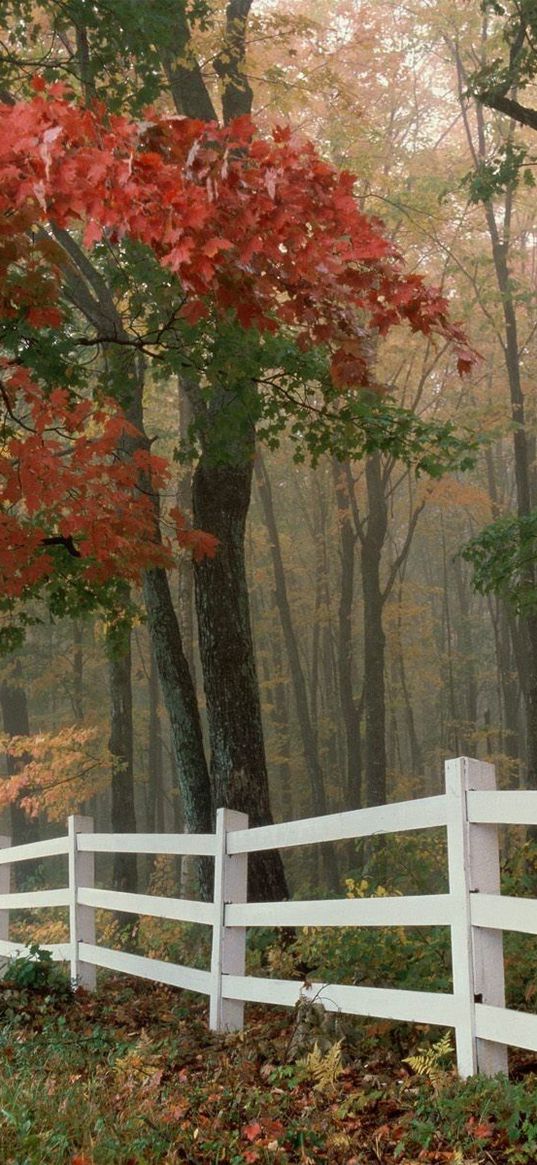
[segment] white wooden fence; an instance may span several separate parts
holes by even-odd
[[[507,1045],[537,1051],[537,1017],[505,1008],[503,949],[503,930],[537,934],[537,901],[500,896],[497,824],[537,824],[537,791],[497,792],[493,766],[466,758],[447,761],[445,794],[316,818],[249,829],[245,814],[219,809],[215,835],[133,834],[95,834],[91,818],[70,817],[68,836],[10,848],[10,839],[0,837],[0,955],[13,957],[25,949],[9,941],[9,909],[69,906],[70,942],[49,947],[55,959],[70,961],[72,980],[91,989],[94,985],[97,966],[209,995],[211,1029],[218,1031],[241,1028],[245,1001],[293,1006],[300,995],[319,998],[329,1011],[454,1027],[460,1076],[507,1071]],[[301,987],[297,981],[254,977],[244,974],[247,927],[435,926],[450,926],[453,969],[453,993],[444,993],[318,983]],[[321,900],[247,904],[247,854],[252,852],[437,827],[447,828],[449,893],[366,899]],[[211,856],[215,860],[214,901],[210,903],[97,889],[94,885],[94,854],[104,852]],[[211,971],[203,971],[96,945],[95,908],[211,925],[213,934]],[[15,862],[68,853],[69,877],[66,889],[10,893],[10,867]]]

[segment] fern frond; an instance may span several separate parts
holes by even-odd
[[[451,1035],[448,1031],[439,1041],[428,1048],[420,1048],[415,1056],[405,1057],[403,1062],[408,1063],[416,1074],[427,1078],[435,1090],[439,1088],[446,1078],[446,1068],[445,1061],[447,1057],[452,1055],[453,1049]]]
[[[342,1057],[342,1038],[332,1045],[324,1056],[316,1042],[313,1049],[301,1062],[315,1082],[313,1089],[324,1092],[332,1090],[343,1068]]]

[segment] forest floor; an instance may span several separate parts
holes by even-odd
[[[311,1057],[307,1063],[287,1063],[287,1052],[293,1029],[294,1014],[277,1009],[250,1008],[244,1032],[217,1038],[208,1031],[206,1006],[186,993],[130,980],[109,978],[94,995],[0,983],[0,1165],[155,1165],[161,1163],[306,1165],[319,1162],[364,1165],[453,1162],[457,1165],[523,1165],[537,1160],[537,1078],[530,1073],[537,1065],[520,1059],[513,1066],[512,1080],[474,1078],[463,1086],[433,1052],[426,1076],[415,1075],[403,1055],[394,1026],[376,1024],[363,1029],[363,1055],[340,1063],[339,1045],[326,1057]]]

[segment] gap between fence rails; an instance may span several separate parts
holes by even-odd
[[[537,1017],[505,1008],[503,929],[537,933],[537,901],[501,897],[497,824],[537,824],[537,791],[497,791],[493,765],[463,757],[446,762],[446,792],[437,796],[297,821],[248,829],[247,815],[228,809],[218,809],[215,835],[150,835],[94,834],[91,817],[70,816],[67,837],[12,847],[8,837],[0,837],[0,956],[13,956],[26,948],[9,941],[9,910],[64,905],[69,907],[69,942],[48,946],[55,959],[71,962],[71,980],[93,991],[98,966],[209,995],[209,1024],[214,1031],[235,1030],[242,1027],[245,1001],[294,1006],[300,996],[320,999],[329,1011],[454,1027],[458,1070],[463,1077],[479,1072],[489,1075],[507,1071],[507,1047],[511,1045],[537,1051]],[[296,981],[259,978],[245,975],[246,931],[248,926],[450,926],[454,991],[447,993],[316,983],[300,986]],[[263,850],[436,827],[447,827],[449,894],[247,904],[247,854]],[[95,888],[95,852],[167,853],[215,857],[214,898],[212,903],[117,892]],[[95,933],[96,907],[212,925],[211,970],[206,971],[98,946]],[[59,890],[10,894],[10,871],[15,862],[68,854],[68,886]]]

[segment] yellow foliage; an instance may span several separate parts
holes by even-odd
[[[108,747],[98,727],[83,727],[74,725],[56,732],[19,737],[0,736],[0,747],[19,762],[19,771],[11,777],[0,782],[0,807],[16,802],[32,817],[43,811],[50,820],[64,821],[66,816],[78,810],[83,802],[109,785],[111,773]]]
[[[427,1078],[436,1093],[446,1081],[448,1074],[444,1062],[447,1056],[453,1053],[452,1035],[448,1031],[439,1041],[428,1048],[418,1050],[418,1055],[405,1057],[403,1062],[408,1063],[416,1074]]]
[[[309,1074],[315,1082],[314,1089],[323,1092],[327,1092],[334,1089],[336,1081],[343,1069],[342,1054],[342,1038],[333,1044],[326,1054],[322,1054],[316,1042],[313,1049],[300,1063],[303,1064]]]

